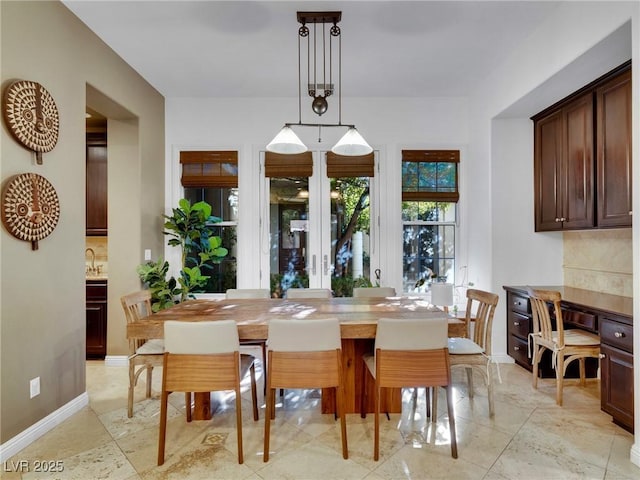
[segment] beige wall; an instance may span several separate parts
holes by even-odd
[[[60,221],[54,232],[40,243],[40,250],[32,251],[28,243],[15,239],[4,228],[0,228],[0,443],[4,443],[85,391],[85,111],[88,101],[102,113],[107,113],[114,133],[109,139],[109,308],[108,355],[126,354],[125,323],[117,297],[140,286],[135,271],[145,247],[162,252],[163,244],[161,218],[164,202],[164,98],[106,46],[59,2],[13,2],[1,1],[0,5],[2,90],[16,78],[38,81],[51,93],[58,107],[60,119],[59,141],[53,151],[44,154],[44,165],[35,165],[34,155],[15,142],[3,125],[1,136],[0,180],[4,183],[8,177],[18,173],[35,172],[46,177],[56,187],[61,207]],[[40,376],[41,395],[29,399],[29,379]]]
[[[629,297],[633,297],[632,229],[623,229],[572,231],[563,233],[563,241],[564,255],[563,264],[564,284],[568,286]]]

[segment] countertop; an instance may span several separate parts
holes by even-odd
[[[631,318],[633,317],[633,298],[603,293],[589,290],[563,286],[547,286],[531,285],[532,288],[536,289],[555,290],[561,293],[563,304],[573,305],[577,307],[589,307],[594,309],[615,315],[620,315]],[[506,290],[521,293],[527,296],[527,286],[502,286]]]

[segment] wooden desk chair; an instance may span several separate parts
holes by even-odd
[[[228,289],[226,292],[226,299],[267,299],[271,298],[270,289],[260,289]],[[262,353],[262,361],[264,380],[264,393],[266,396],[266,362],[267,358],[266,351],[266,340],[240,340],[240,346],[260,346]]]
[[[141,372],[146,371],[146,398],[151,398],[152,371],[154,367],[162,366],[163,360],[162,355],[164,351],[164,341],[161,339],[149,339],[129,338],[129,354],[128,358],[129,368],[129,382],[128,393],[127,414],[130,419],[133,415],[134,390]],[[143,317],[151,315],[151,295],[149,290],[142,290],[121,297],[121,303],[123,307],[128,324],[137,322]]]
[[[473,380],[473,370],[477,371],[482,375],[488,390],[489,416],[494,416],[493,384],[492,371],[490,367],[492,350],[491,345],[493,319],[499,296],[490,292],[473,289],[468,289],[467,294],[467,302],[465,318],[467,336],[469,335],[472,318],[475,324],[472,338],[449,338],[448,344],[450,365],[454,367],[465,367],[467,375],[469,398],[473,398],[474,393]]]
[[[446,387],[446,392],[450,432],[451,438],[451,453],[453,458],[457,458],[457,447],[453,406],[453,395],[447,346],[448,324],[446,319],[425,320],[421,319],[398,319],[380,318],[377,324],[374,355],[367,354],[363,356],[364,365],[361,398],[361,417],[366,417],[365,402],[366,380],[371,375],[375,382],[374,413],[374,461],[379,460],[379,434],[380,400],[382,388],[431,387]],[[437,416],[434,410],[432,417]],[[436,390],[434,396],[438,395]]]
[[[275,412],[275,389],[280,388],[307,389],[305,388],[336,388],[336,413],[340,416],[343,458],[348,459],[345,405],[344,400],[344,381],[342,373],[342,362],[340,325],[337,319],[312,319],[303,320],[273,319],[269,321],[268,340],[269,344],[268,359],[268,382],[266,408],[263,461],[267,462],[269,458],[270,428],[270,421]]]
[[[286,298],[289,299],[317,298],[332,298],[332,293],[330,289],[318,288],[289,288],[286,292]]]
[[[353,298],[367,298],[390,297],[394,297],[396,294],[395,288],[391,287],[355,287],[353,290]]]
[[[535,289],[528,287],[527,289],[532,309],[533,325],[533,332],[529,335],[533,345],[531,354],[533,366],[533,387],[537,389],[538,371],[538,366],[545,348],[552,352],[552,360],[556,375],[556,404],[562,406],[563,400],[563,382],[567,367],[573,360],[579,360],[580,384],[585,386],[585,357],[599,358],[600,350],[600,338],[596,335],[580,329],[564,329],[561,305],[561,292]],[[548,302],[552,304],[555,315],[555,330],[551,320]]]
[[[169,320],[164,323],[165,351],[163,358],[163,374],[158,449],[158,466],[164,463],[165,450],[168,395],[175,391],[185,392],[187,421],[191,422],[191,392],[207,392],[223,390],[235,390],[238,463],[243,464],[242,425],[242,406],[240,386],[241,380],[249,370],[251,377],[251,388],[254,420],[258,420],[257,398],[254,363],[254,357],[240,354],[237,324],[232,320],[193,322],[173,321]]]

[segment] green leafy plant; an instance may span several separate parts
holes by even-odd
[[[159,310],[167,307],[177,302],[181,302],[189,298],[194,298],[194,293],[202,291],[210,277],[202,272],[213,269],[213,264],[221,263],[228,253],[227,249],[223,247],[221,238],[213,234],[213,229],[212,225],[222,220],[211,215],[212,208],[209,204],[203,201],[192,204],[188,199],[181,199],[177,208],[172,208],[172,215],[164,215],[164,234],[169,236],[168,245],[180,247],[181,251],[181,265],[180,274],[177,280],[172,277],[167,279],[167,274],[169,266],[167,261],[149,262],[138,266],[138,273],[142,281],[148,284],[152,294],[152,308]]]

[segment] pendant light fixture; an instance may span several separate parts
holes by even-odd
[[[334,154],[350,156],[365,155],[374,151],[356,129],[354,125],[342,123],[341,110],[341,31],[338,25],[341,19],[341,12],[297,12],[297,19],[301,26],[298,31],[298,84],[299,118],[297,123],[285,123],[284,127],[266,147],[267,151],[283,154],[298,154],[309,150],[290,127],[294,126],[318,128],[319,136],[323,127],[340,127],[349,129],[331,150]],[[306,90],[312,99],[311,104],[312,111],[320,117],[330,109],[328,97],[333,96],[337,85],[338,97],[338,123],[302,123],[302,98],[303,56],[306,56]],[[334,63],[337,70],[337,83],[334,83]],[[337,60],[333,53],[334,43],[337,43]]]

